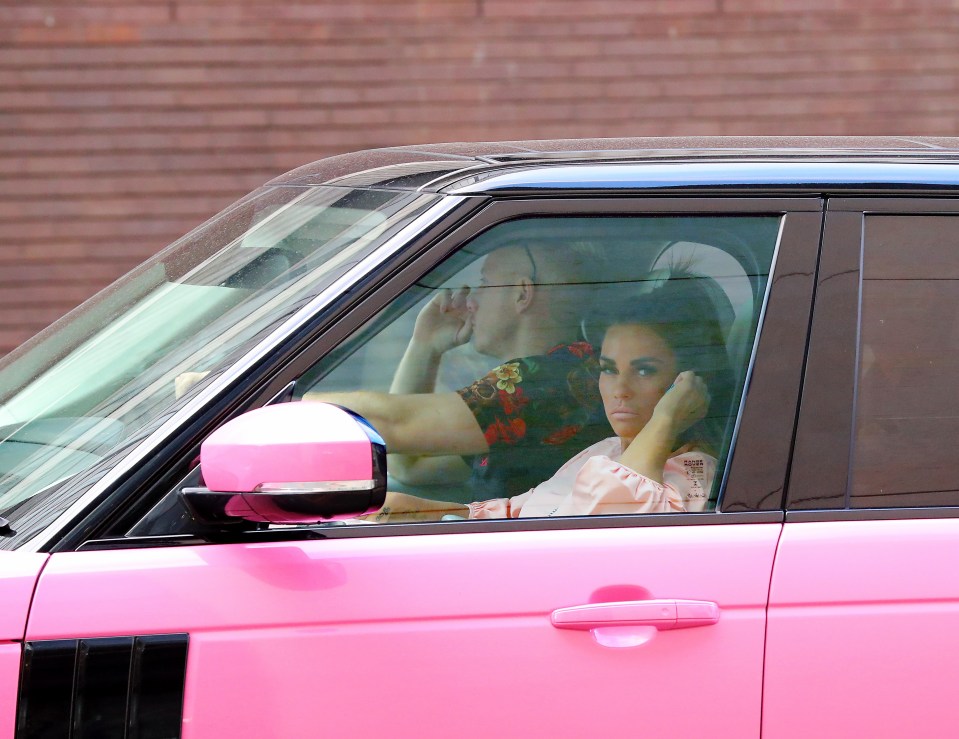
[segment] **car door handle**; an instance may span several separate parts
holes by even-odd
[[[598,603],[555,609],[551,615],[551,622],[554,627],[562,629],[590,630],[616,626],[653,626],[658,630],[671,630],[711,625],[719,621],[720,609],[716,603],[707,601],[667,599]]]

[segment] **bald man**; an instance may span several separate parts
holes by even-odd
[[[399,481],[415,485],[460,482],[471,477],[477,499],[520,494],[550,476],[572,455],[610,433],[599,406],[592,347],[579,337],[579,320],[584,300],[579,288],[598,261],[596,252],[587,244],[551,248],[545,243],[522,242],[500,248],[485,256],[478,287],[456,291],[441,291],[420,311],[410,342],[399,365],[389,392],[308,393],[303,400],[321,400],[343,405],[366,417],[383,436],[390,454],[390,473]],[[433,392],[442,355],[469,340],[479,352],[498,358],[502,363],[465,388],[452,392]]]

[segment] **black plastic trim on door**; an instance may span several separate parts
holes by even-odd
[[[15,739],[90,739],[102,737],[129,739],[170,739],[180,736],[188,643],[188,634],[159,635],[34,641],[24,643]]]
[[[399,523],[385,523],[374,526],[343,526],[250,530],[221,535],[216,541],[226,543],[258,543],[318,539],[347,539],[386,536],[414,536],[530,531],[579,530],[676,526],[732,525],[745,524],[778,523],[784,522],[784,513],[780,510],[730,513],[706,512],[685,515],[663,514],[606,515],[517,519]],[[92,541],[84,545],[83,551],[111,551],[123,549],[186,546],[195,546],[201,541],[191,536],[149,536],[145,537],[115,538]]]
[[[862,213],[827,211],[806,370],[789,487],[789,508],[833,508],[845,506],[853,412],[860,285],[860,258],[862,234]]]
[[[722,512],[779,510],[782,506],[802,381],[802,367],[806,349],[822,224],[822,214],[818,212],[788,212],[784,225],[759,341],[721,504]]]
[[[785,516],[785,522],[790,523],[846,521],[922,520],[927,519],[938,519],[959,518],[959,507],[948,506],[946,507],[911,508],[866,508],[819,510],[798,510],[787,512]]]
[[[809,342],[809,350],[787,498],[787,508],[791,511],[834,511],[848,506],[850,468],[854,428],[860,316],[861,276],[865,216],[872,214],[932,214],[959,215],[959,199],[933,198],[861,198],[830,198],[827,203],[818,281]],[[918,508],[900,508],[898,517],[925,517]],[[826,520],[823,513],[814,518],[787,516],[787,520]],[[874,512],[865,517],[876,517],[875,509],[866,509]]]

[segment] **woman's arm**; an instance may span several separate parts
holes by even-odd
[[[705,416],[709,405],[709,395],[704,380],[690,371],[678,374],[674,383],[657,404],[650,420],[625,449],[620,459],[622,463],[638,473],[658,483],[663,483],[663,470],[667,459],[675,452],[678,437],[686,430]]]
[[[591,457],[577,475],[572,491],[551,515],[566,516],[690,512],[697,512],[705,509],[715,470],[715,459],[703,452],[693,451],[668,460],[664,482],[657,482],[606,456]]]
[[[446,515],[454,515],[464,518],[469,517],[469,507],[462,504],[431,500],[403,493],[387,492],[383,507],[376,513],[361,517],[365,520],[377,523],[390,523],[420,521],[439,521]]]

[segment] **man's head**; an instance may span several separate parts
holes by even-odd
[[[597,250],[588,244],[549,244],[544,242],[524,241],[501,247],[487,255],[481,270],[481,284],[471,291],[467,304],[472,323],[472,342],[478,351],[504,359],[541,353],[557,344],[577,340],[580,312],[583,306],[581,286],[594,281],[597,267],[601,262]]]
[[[512,347],[516,342],[518,323],[531,304],[535,287],[532,279],[536,270],[527,250],[517,246],[508,246],[492,252],[485,258],[481,271],[481,281],[470,291],[467,306],[472,324],[472,342],[478,351],[505,359],[514,356]]]

